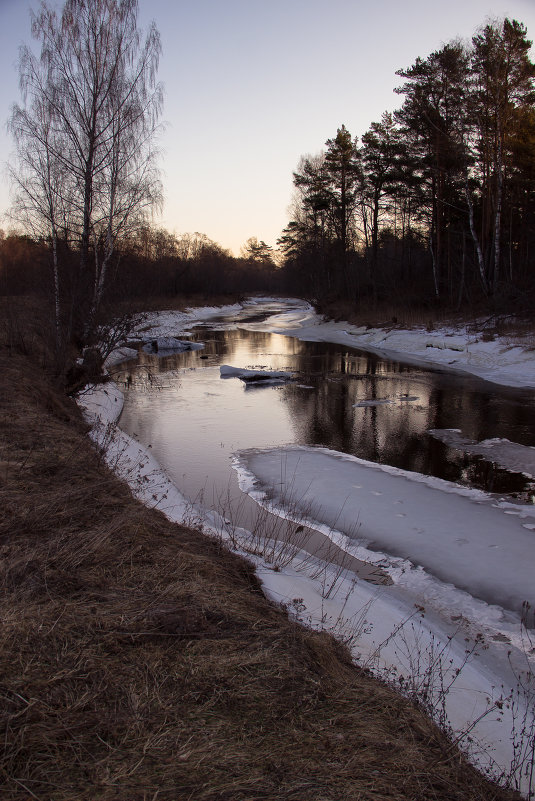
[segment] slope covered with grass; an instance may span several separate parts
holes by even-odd
[[[169,522],[162,515],[139,504],[109,470],[91,444],[76,405],[56,388],[47,372],[47,351],[29,322],[39,320],[33,310],[25,322],[25,304],[0,332],[0,588],[1,793],[4,799],[84,799],[244,801],[252,799],[326,801],[398,799],[505,800],[515,797],[483,779],[419,710],[351,663],[346,651],[330,637],[300,628],[264,598],[251,567],[200,533]]]

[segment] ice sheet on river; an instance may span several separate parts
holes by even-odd
[[[432,477],[362,460],[355,457],[321,448],[291,446],[280,448],[242,451],[239,455],[242,489],[251,492],[268,490],[271,503],[284,509],[291,494],[292,515],[299,514],[344,533],[351,532],[368,548],[407,560],[446,583],[452,585],[489,604],[519,613],[524,601],[535,604],[535,586],[533,580],[535,536],[531,528],[535,522],[535,509],[498,501],[493,496]]]
[[[503,438],[493,438],[477,442],[471,439],[463,437],[459,429],[431,429],[427,432],[450,447],[469,453],[478,455],[510,471],[521,473],[535,479],[535,447],[522,445]]]

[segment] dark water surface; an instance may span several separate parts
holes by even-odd
[[[208,326],[193,328],[192,340],[205,343],[205,349],[160,357],[140,352],[138,359],[121,364],[113,376],[125,390],[125,404],[120,420],[121,428],[147,446],[184,494],[209,506],[237,482],[230,466],[232,452],[245,448],[295,444],[318,445],[384,463],[533,502],[534,486],[523,474],[506,471],[480,457],[467,455],[438,441],[427,433],[428,429],[460,428],[463,436],[475,440],[498,437],[535,447],[535,392],[508,389],[474,378],[417,368],[333,344],[300,341],[290,337],[242,329],[218,330],[214,321]],[[281,386],[246,387],[240,379],[220,379],[220,365],[295,371],[295,381]],[[395,401],[389,404],[354,406],[359,403],[387,399]]]

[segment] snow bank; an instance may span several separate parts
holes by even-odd
[[[130,347],[124,346],[116,349],[108,356],[105,362],[105,368],[108,369],[121,362],[132,359],[137,358],[137,350]]]
[[[335,529],[348,535],[348,543],[364,550],[354,555],[386,567],[396,584],[403,587],[420,600],[424,598],[447,617],[454,608],[478,626],[486,623],[492,635],[498,630],[512,638],[514,619],[519,620],[524,600],[535,606],[535,591],[532,562],[526,556],[533,551],[532,527],[535,521],[535,508],[496,501],[493,496],[440,479],[370,462],[328,449],[299,446],[243,451],[235,459],[240,477],[240,487],[261,501],[269,496],[269,504],[285,513],[290,508],[295,519],[305,518],[326,530]],[[430,575],[441,582],[430,581]]]
[[[356,661],[397,682],[404,691],[419,693],[430,682],[430,713],[457,732],[468,731],[474,721],[483,716],[470,733],[483,748],[474,761],[481,767],[499,772],[511,763],[517,722],[525,715],[529,727],[533,720],[533,701],[523,695],[519,677],[522,671],[535,672],[535,657],[520,621],[523,600],[534,602],[533,565],[528,556],[533,550],[533,536],[524,520],[535,520],[535,509],[497,501],[489,495],[438,479],[370,462],[322,448],[290,447],[243,451],[235,457],[241,488],[270,510],[324,532],[356,558],[380,565],[395,580],[392,587],[374,588],[347,575],[337,579],[335,594],[326,596],[315,583],[286,568],[281,574],[261,572],[268,596],[286,605],[298,618],[315,627],[328,626],[351,646]],[[520,785],[527,791],[526,779]]]
[[[261,322],[243,323],[242,327],[293,336],[305,341],[330,342],[374,353],[383,357],[418,366],[467,373],[498,384],[514,387],[535,387],[535,353],[532,342],[528,337],[523,347],[504,337],[497,337],[492,341],[485,341],[481,334],[475,334],[465,326],[444,326],[430,332],[420,326],[409,330],[359,327],[348,323],[331,321],[316,313],[310,304],[290,299],[288,311],[282,311]]]
[[[187,335],[186,328],[204,325],[208,321],[214,318],[239,312],[243,308],[243,304],[238,303],[217,307],[209,306],[203,307],[189,308],[184,311],[168,310],[145,313],[139,316],[136,325],[136,331],[145,341],[157,337],[173,337],[177,335]]]

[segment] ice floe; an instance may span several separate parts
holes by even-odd
[[[366,399],[352,405],[355,407],[370,407],[388,404],[395,402],[391,399],[385,398],[379,399]]]
[[[472,454],[480,456],[508,470],[521,473],[535,479],[535,447],[522,445],[503,438],[495,438],[484,440],[479,442],[462,436],[460,429],[431,429],[427,432],[450,447]]]
[[[173,337],[156,337],[144,342],[143,347],[144,352],[160,355],[166,355],[172,353],[177,353],[192,350],[196,350],[204,348],[204,344],[186,341]]]
[[[274,383],[281,383],[289,381],[293,378],[292,374],[286,371],[274,371],[262,369],[250,369],[233,367],[229,365],[220,365],[220,377],[225,379],[232,378],[238,378],[247,384]]]
[[[350,535],[352,540],[370,550],[407,560],[401,571],[398,566],[392,568],[392,575],[397,583],[416,588],[418,568],[490,605],[498,605],[520,615],[524,600],[535,606],[535,587],[532,561],[525,556],[533,551],[533,534],[524,524],[535,524],[535,507],[509,504],[503,506],[491,495],[436,478],[368,461],[327,449],[298,446],[246,451],[239,454],[239,465],[242,470],[242,488],[247,491],[262,489],[269,493],[270,503],[284,509],[291,494],[293,512]]]

